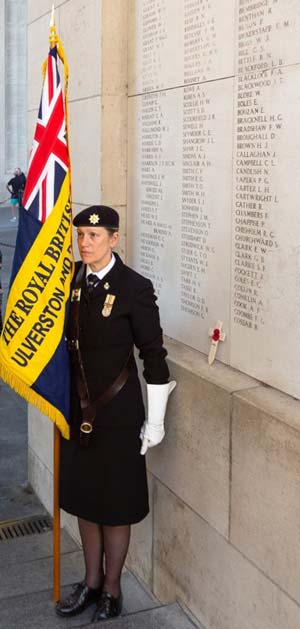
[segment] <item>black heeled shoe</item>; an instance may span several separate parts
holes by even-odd
[[[84,611],[87,607],[98,600],[101,593],[101,588],[94,589],[89,587],[85,582],[81,582],[74,586],[74,591],[70,595],[63,599],[57,602],[55,608],[56,613],[60,616],[67,617],[73,616],[79,614]]]
[[[117,616],[121,614],[122,608],[123,598],[121,593],[119,597],[115,598],[107,591],[103,590],[99,600],[98,599],[97,607],[92,618],[92,622],[97,622],[106,620]]]

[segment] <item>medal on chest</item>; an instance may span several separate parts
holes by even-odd
[[[103,307],[102,311],[102,315],[105,317],[109,317],[111,314],[112,309],[115,301],[115,295],[107,294]]]

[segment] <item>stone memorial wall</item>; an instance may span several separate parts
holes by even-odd
[[[300,337],[297,315],[300,309],[300,124],[300,4],[293,0],[133,0],[130,2],[129,67],[128,258],[130,264],[152,280],[159,298],[163,327],[167,335],[204,353],[209,351],[209,330],[219,320],[223,320],[227,338],[217,354],[221,361],[300,399],[298,344]]]

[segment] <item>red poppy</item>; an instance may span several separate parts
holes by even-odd
[[[216,329],[213,330],[212,340],[213,339],[215,341],[219,341],[220,339],[220,330],[216,328]]]

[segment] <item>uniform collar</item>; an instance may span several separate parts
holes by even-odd
[[[115,265],[116,259],[116,258],[113,252],[112,255],[111,259],[107,265],[104,268],[97,272],[92,271],[92,270],[88,264],[86,267],[86,277],[90,274],[96,275],[99,279],[100,280],[102,280],[113,267]]]
[[[113,265],[110,269],[95,288],[90,295],[91,300],[96,297],[103,291],[112,291],[117,290],[117,287],[119,287],[119,279],[120,273],[124,265],[121,259],[117,253],[113,253],[115,260]],[[85,295],[87,292],[87,285],[85,280],[86,276],[86,271],[83,275],[82,289]]]

